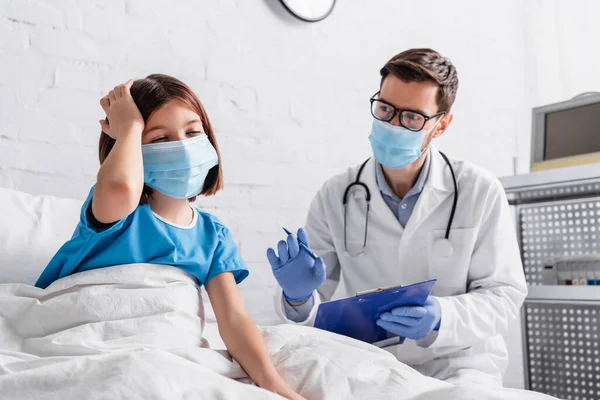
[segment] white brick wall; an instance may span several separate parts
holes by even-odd
[[[499,175],[512,174],[514,157],[520,172],[527,172],[531,106],[572,96],[585,88],[598,89],[599,56],[588,47],[600,35],[594,17],[599,12],[596,0],[579,1],[577,9],[561,0],[527,2],[527,7],[519,0],[487,2],[433,0],[424,3],[406,0],[341,1],[329,19],[315,24],[302,23],[287,15],[276,0],[252,1],[230,0],[179,1],[145,0],[0,0],[0,185],[35,193],[83,198],[93,183],[97,166],[98,120],[103,116],[97,100],[109,89],[128,78],[159,72],[176,75],[192,86],[204,103],[218,135],[225,169],[226,189],[215,197],[201,200],[198,204],[222,218],[230,226],[253,273],[243,287],[247,298],[264,298],[264,307],[251,309],[259,323],[273,321],[270,288],[275,286],[264,256],[265,248],[282,238],[281,224],[293,229],[302,225],[310,199],[327,177],[363,160],[371,153],[367,137],[370,122],[368,99],[378,88],[379,68],[394,54],[409,47],[426,46],[436,48],[451,58],[458,69],[461,82],[453,126],[438,145],[451,154],[479,163]]]

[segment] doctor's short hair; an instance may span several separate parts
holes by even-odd
[[[171,76],[160,74],[154,74],[142,79],[135,80],[130,89],[131,95],[146,123],[152,113],[169,101],[174,100],[181,101],[199,116],[205,133],[219,156],[219,164],[210,169],[206,177],[202,191],[198,195],[212,196],[219,190],[223,188],[223,177],[220,152],[214,132],[202,103],[194,93],[185,83]],[[107,158],[116,141],[102,131],[99,142],[99,153],[100,165]],[[140,205],[147,203],[153,189],[145,184],[140,201]],[[193,196],[189,201],[194,201],[197,196]]]
[[[430,81],[438,84],[438,98],[437,96],[438,111],[450,111],[455,99],[459,84],[458,76],[456,69],[450,60],[434,50],[427,48],[416,48],[407,50],[396,55],[389,60],[380,71],[381,77],[381,84],[390,73],[405,82],[417,82]]]

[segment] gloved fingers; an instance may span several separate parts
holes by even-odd
[[[275,252],[273,248],[268,248],[267,251],[266,255],[272,270],[276,270],[277,269],[281,266],[280,261]]]
[[[288,248],[287,245],[286,241],[282,240],[278,242],[278,253],[281,264],[282,265],[288,262],[289,258]]]
[[[404,306],[400,307],[397,307],[391,310],[392,314],[397,317],[402,317],[423,318],[428,313],[426,307],[416,306]]]
[[[377,319],[379,320],[376,320],[376,324],[387,331],[396,335],[402,336],[406,337],[405,329],[403,329],[401,325],[396,324],[392,322],[385,321],[381,319]]]
[[[414,340],[418,340],[422,339],[428,335],[431,331],[431,330],[426,328],[420,327],[413,327],[415,328],[411,328],[411,332],[407,332],[407,337]]]
[[[326,276],[326,268],[323,259],[319,256],[315,261],[313,267],[313,273],[316,280],[321,283],[325,280]]]
[[[298,240],[302,242],[309,248],[310,248],[310,244],[308,235],[304,229],[303,228],[299,228],[297,234]]]
[[[300,251],[298,240],[295,235],[291,234],[287,236],[287,246],[289,253],[290,258],[292,258],[292,259],[296,257]]]
[[[426,307],[430,307],[434,309],[441,309],[441,306],[438,300],[438,299],[433,296],[429,296],[426,301],[424,306]]]
[[[377,325],[389,332],[399,336],[404,337],[411,339],[416,340],[420,339],[426,335],[422,333],[420,329],[416,327],[408,327],[398,324],[391,322],[378,319],[376,322]]]
[[[391,312],[385,312],[380,314],[379,319],[381,319],[388,322],[392,315]]]
[[[415,326],[420,324],[424,320],[421,318],[406,317],[400,316],[395,316],[390,313],[383,313],[380,317],[382,320],[399,324],[409,327]]]

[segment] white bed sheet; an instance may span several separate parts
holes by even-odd
[[[59,280],[45,290],[22,284],[0,284],[0,394],[6,399],[154,399],[221,398],[275,399],[280,397],[249,384],[243,369],[225,353],[212,317],[207,319],[198,289],[191,277],[176,268],[139,264],[92,270]],[[481,387],[460,388],[421,375],[386,352],[369,345],[312,328],[284,325],[262,329],[270,354],[278,370],[291,385],[309,399],[524,399],[544,399],[550,397],[531,392]]]

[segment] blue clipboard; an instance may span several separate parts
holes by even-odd
[[[403,342],[403,338],[388,332],[375,323],[381,313],[388,311],[395,307],[402,306],[423,306],[437,280],[433,279],[405,286],[400,286],[381,288],[359,293],[352,297],[323,303],[319,305],[314,326],[320,329],[354,338],[371,344],[386,343],[395,344]],[[394,343],[391,339],[396,339]]]

